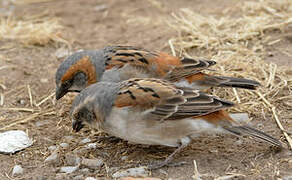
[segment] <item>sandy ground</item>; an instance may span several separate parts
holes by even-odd
[[[18,179],[71,179],[78,175],[97,177],[103,179],[110,179],[112,173],[120,169],[145,165],[153,161],[162,160],[175,149],[157,146],[145,147],[138,145],[132,145],[118,139],[98,138],[98,134],[87,129],[78,134],[71,131],[71,124],[68,113],[74,95],[69,95],[54,105],[54,96],[42,105],[41,109],[47,109],[47,113],[7,129],[24,129],[34,141],[33,146],[13,155],[0,155],[0,179],[14,179],[10,174],[14,164],[20,164],[24,169],[24,174],[14,178]],[[202,14],[212,14],[220,16],[220,12],[226,8],[234,5],[235,1],[227,0],[161,0],[161,6],[157,6],[150,1],[128,0],[66,0],[58,1],[20,5],[16,6],[15,15],[20,16],[37,14],[46,11],[49,16],[60,18],[65,28],[63,32],[64,37],[72,43],[72,50],[85,49],[98,49],[110,44],[136,45],[152,50],[170,51],[167,43],[168,39],[177,35],[174,29],[169,28],[167,22],[171,12],[175,12],[180,8],[188,7]],[[150,172],[149,176],[158,177],[164,179],[192,179],[194,172],[193,159],[197,162],[199,172],[203,175],[202,179],[211,179],[232,174],[242,174],[232,179],[275,179],[284,177],[292,174],[292,163],[291,152],[284,150],[279,152],[265,144],[246,139],[242,141],[232,136],[201,137],[176,157],[175,162],[186,161],[188,164],[177,167],[167,167]],[[31,107],[28,91],[28,85],[31,90],[33,100],[39,102],[45,97],[53,93],[55,88],[54,77],[55,71],[61,61],[56,58],[55,53],[60,47],[54,45],[25,47],[18,43],[11,41],[2,41],[0,50],[1,56],[0,66],[11,66],[11,68],[0,70],[0,83],[6,86],[4,107],[23,107],[37,109],[36,107]],[[80,148],[80,141],[88,136],[94,142],[98,144],[97,149],[77,152],[80,157],[93,158],[102,158],[105,163],[101,168],[87,172],[78,171],[71,174],[58,173],[59,167],[66,166],[64,155]],[[269,50],[274,54],[265,59],[287,67],[292,65],[291,56],[281,53],[280,49],[292,50],[291,35]],[[283,136],[271,117],[254,117],[253,123],[257,127],[274,136],[283,140]],[[61,148],[59,152],[60,156],[60,163],[53,165],[44,164],[44,159],[50,155],[49,146],[57,145],[63,142],[69,143],[69,148]],[[22,116],[30,116],[32,112],[24,112],[1,110],[1,121]],[[101,5],[107,5],[105,10],[96,10]],[[122,156],[128,156],[124,160]],[[285,120],[290,120],[288,116]]]

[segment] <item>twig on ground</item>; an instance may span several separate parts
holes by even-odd
[[[55,113],[54,109],[49,109],[47,110],[42,112],[38,112],[31,115],[27,117],[18,119],[14,122],[10,122],[9,124],[5,125],[4,126],[0,128],[0,130],[3,130],[11,127],[21,123],[25,123],[34,119],[41,116],[49,114],[50,115],[51,113]]]
[[[38,110],[27,108],[20,108],[17,107],[13,108],[0,108],[0,110],[9,111],[16,111],[29,112],[33,112],[31,113],[38,111]]]
[[[38,107],[48,100],[56,94],[54,93],[51,94],[42,100],[38,103],[35,105]]]
[[[0,93],[0,106],[3,106],[4,104],[4,94],[2,93]]]
[[[192,176],[194,180],[201,180],[201,176],[198,170],[197,164],[195,159],[194,161],[193,159],[194,169],[194,175]]]
[[[172,55],[175,56],[176,56],[175,48],[174,47],[172,42],[172,38],[171,40],[170,38],[168,42],[171,49]]]
[[[30,85],[27,85],[28,93],[30,101],[30,106],[33,107],[33,102],[31,90]]]
[[[286,131],[283,127],[280,121],[276,112],[276,108],[274,107],[272,107],[272,111],[277,124],[279,128],[280,128],[284,135],[288,143],[291,150],[292,150],[292,140],[288,133]]]
[[[241,101],[236,89],[234,88],[232,88],[233,91],[235,95],[236,99],[238,103],[241,103]]]

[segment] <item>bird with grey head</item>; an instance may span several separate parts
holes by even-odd
[[[88,50],[76,52],[64,60],[59,67],[56,73],[56,99],[59,99],[69,92],[79,92],[90,85],[102,81],[115,82],[119,82],[133,78],[155,78],[164,79],[174,83],[180,86],[185,86],[200,90],[212,87],[231,87],[249,89],[255,89],[260,85],[257,81],[241,78],[218,76],[209,75],[200,71],[207,69],[217,63],[214,61],[210,60],[183,58],[176,57],[163,52],[149,51],[141,48],[130,46],[108,46],[98,50]]]
[[[65,59],[61,64],[57,70],[55,79],[56,81],[56,98],[57,100],[63,97],[66,93],[71,92],[80,92],[88,86],[93,83],[98,82],[101,77],[105,69],[105,64],[103,56],[103,51],[85,50],[87,51],[83,51],[77,52]]]
[[[242,125],[232,118],[226,110],[234,106],[232,102],[226,101],[193,89],[179,87],[164,80],[152,78],[134,78],[119,83],[109,82],[101,82],[91,85],[83,90],[75,99],[72,105],[70,114],[73,129],[78,133],[86,124],[95,129],[101,130],[109,134],[134,143],[153,145],[161,145],[175,147],[179,148],[163,162],[150,167],[153,168],[161,167],[167,164],[172,158],[175,153],[185,147],[195,139],[202,134],[208,134],[227,133],[239,136],[250,136],[278,147],[282,148],[281,142],[269,135],[263,132],[246,125]]]

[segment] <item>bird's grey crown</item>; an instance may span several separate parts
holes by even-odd
[[[70,113],[72,117],[73,110],[77,107],[82,108],[80,107],[85,106],[90,110],[94,110],[92,109],[98,108],[101,113],[105,116],[107,116],[111,111],[115,99],[120,88],[120,84],[118,83],[103,82],[99,82],[92,85],[91,85],[82,91],[81,92],[74,100],[72,104],[71,112]],[[87,101],[88,98],[90,98],[90,101]]]

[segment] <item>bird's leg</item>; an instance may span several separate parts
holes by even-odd
[[[175,154],[179,153],[183,148],[187,147],[190,142],[190,141],[189,137],[187,140],[183,139],[182,138],[181,143],[179,147],[171,154],[162,162],[156,164],[152,164],[148,166],[148,169],[153,170],[153,169],[157,169],[168,165],[173,159]],[[180,165],[185,163],[179,163]]]

